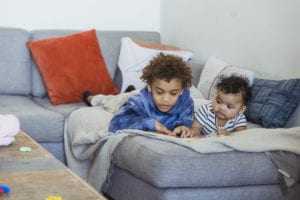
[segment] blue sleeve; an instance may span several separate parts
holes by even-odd
[[[181,111],[178,118],[177,119],[174,123],[172,129],[178,126],[183,125],[190,128],[193,121],[194,115],[194,103],[192,99],[191,98],[187,98],[184,104],[185,105],[180,105],[182,106]]]
[[[155,131],[155,120],[147,115],[147,113],[133,102],[129,100],[127,103],[120,108],[119,112],[116,113],[112,119],[109,126],[109,131],[114,133],[119,130],[126,129],[133,129],[144,130]]]
[[[194,112],[194,105],[192,102],[189,107],[186,109],[185,110],[182,114],[182,125],[183,125],[187,127],[191,127],[191,125],[193,120]]]

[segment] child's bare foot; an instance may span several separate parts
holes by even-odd
[[[83,94],[83,100],[88,106],[92,106],[91,103],[91,99],[93,95],[90,91],[84,91]]]

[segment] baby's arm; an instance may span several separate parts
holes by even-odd
[[[202,136],[201,131],[202,131],[202,127],[200,123],[196,120],[194,120],[192,124],[191,134],[192,136],[190,137],[200,137]]]
[[[243,131],[241,130],[246,130],[247,128],[247,126],[241,126],[234,129],[234,130],[230,132],[231,131],[227,131],[223,129],[221,129],[217,131],[217,135],[223,135],[227,136],[233,133],[234,132]]]
[[[217,130],[217,135],[220,136],[222,135],[227,136],[234,132],[234,131],[231,132],[224,129],[221,129]]]
[[[235,127],[233,131],[229,131],[231,132],[222,129],[217,131],[217,135],[223,135],[227,136],[235,132],[242,131],[242,130],[246,130],[247,128],[247,122],[244,114],[239,114],[241,115],[238,115],[236,120],[235,123]]]
[[[247,126],[241,126],[236,128],[235,127],[234,132],[243,131],[241,130],[246,130],[247,128]]]

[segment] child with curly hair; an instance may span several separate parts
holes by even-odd
[[[230,76],[220,76],[216,86],[217,91],[213,102],[203,105],[195,114],[195,119],[192,125],[192,136],[206,136],[214,134],[221,135],[229,135],[233,132],[244,130],[247,128],[247,122],[244,113],[246,109],[247,102],[251,99],[251,89],[248,78],[242,77],[234,74]]]
[[[143,70],[141,80],[146,83],[146,86],[137,94],[128,98],[128,100],[119,110],[112,119],[109,126],[109,132],[115,132],[124,129],[135,129],[149,131],[154,131],[163,134],[182,137],[189,137],[191,134],[191,125],[193,120],[194,110],[194,104],[190,94],[189,88],[191,87],[192,81],[191,69],[181,58],[173,55],[165,55],[161,53],[150,61],[150,62]]]

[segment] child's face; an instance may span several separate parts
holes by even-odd
[[[246,109],[246,107],[243,103],[242,95],[241,92],[235,94],[229,93],[231,94],[227,94],[221,91],[218,91],[215,98],[213,102],[213,112],[216,114],[217,118],[225,120],[233,119],[236,115],[243,113]]]
[[[154,103],[158,109],[162,112],[168,112],[176,103],[180,95],[182,94],[183,90],[181,80],[177,79],[171,79],[169,83],[165,80],[163,80],[155,78],[152,83],[151,85],[147,85],[148,89],[152,94],[152,96]]]

